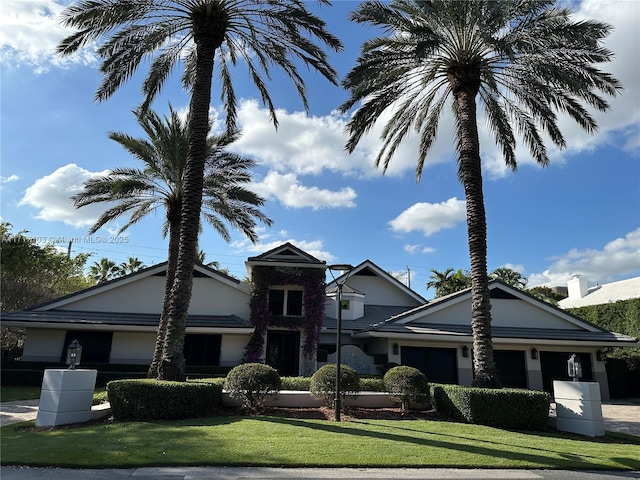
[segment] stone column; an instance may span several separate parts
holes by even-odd
[[[36,420],[36,426],[52,426],[75,423],[81,423],[91,420],[91,410],[97,374],[97,370],[46,369],[44,375],[38,412]]]

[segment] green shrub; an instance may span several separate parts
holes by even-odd
[[[92,405],[98,405],[109,402],[108,401],[108,393],[107,390],[96,393],[94,393],[93,398]]]
[[[542,430],[546,428],[551,398],[549,393],[535,390],[515,389],[491,389],[459,386],[455,385],[431,385],[431,395],[437,411],[455,420],[507,429],[534,430]]]
[[[360,391],[381,392],[386,392],[383,379],[378,377],[360,377]]]
[[[107,383],[107,393],[114,417],[120,420],[146,421],[153,420],[164,420],[205,417],[214,414],[222,404],[222,387],[213,384],[200,382],[173,382],[144,379],[117,380]]]
[[[429,384],[427,378],[421,371],[416,368],[408,366],[398,366],[390,369],[384,376],[383,380],[385,388],[397,401],[401,402],[403,410],[409,410],[412,405],[418,405],[424,408],[430,408],[430,399]]]
[[[281,377],[282,385],[282,390],[299,391],[309,391],[311,377]]]
[[[267,365],[258,363],[246,363],[234,367],[229,373],[224,384],[224,388],[229,394],[233,398],[241,401],[243,407],[255,412],[262,407],[264,402],[265,397],[269,394],[276,393],[281,389],[281,379],[277,371],[273,368]]]
[[[323,400],[326,406],[332,406],[335,396],[336,370],[336,364],[329,364],[322,367],[312,375],[309,390],[312,397]],[[347,396],[355,396],[360,390],[360,380],[356,371],[352,368],[346,365],[341,365],[341,372],[340,376],[341,386],[341,396],[343,399]]]

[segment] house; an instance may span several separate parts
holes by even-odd
[[[575,274],[567,283],[567,289],[568,297],[558,302],[558,306],[564,309],[603,304],[640,297],[640,277],[637,277],[605,284],[600,284],[590,287],[586,278]]]
[[[260,255],[248,258],[246,264],[251,286],[200,264],[195,266],[193,292],[186,332],[185,357],[187,364],[230,367],[244,361],[263,361],[275,367],[283,375],[309,375],[325,363],[335,362],[339,307],[341,315],[342,362],[363,373],[376,373],[378,366],[391,363],[410,365],[422,370],[432,382],[472,384],[472,336],[470,322],[470,288],[429,302],[368,259],[326,283],[326,263],[287,243]],[[2,325],[26,328],[27,334],[22,361],[63,361],[67,344],[76,338],[83,346],[83,361],[147,365],[151,360],[164,289],[166,264],[159,264],[136,273],[21,311],[2,314]],[[606,331],[541,300],[499,281],[490,282],[492,309],[492,333],[496,365],[504,385],[551,391],[553,379],[566,379],[566,361],[573,352],[579,355],[583,364],[584,380],[600,382],[602,398],[609,398],[605,365],[599,352],[607,346],[638,346],[636,338]]]

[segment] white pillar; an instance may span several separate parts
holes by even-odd
[[[600,390],[599,384],[595,382],[554,381],[553,385],[556,404],[556,425],[558,430],[580,434],[593,437],[604,436],[604,422],[602,414]]]
[[[91,410],[97,374],[97,370],[46,369],[44,373],[39,406],[36,422],[36,426],[53,426],[74,423],[79,423],[91,420]]]

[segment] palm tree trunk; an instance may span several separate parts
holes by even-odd
[[[163,353],[167,327],[167,322],[169,314],[169,304],[175,275],[179,245],[180,222],[179,211],[173,213],[170,206],[167,206],[167,216],[169,220],[169,237],[168,258],[162,311],[159,323],[153,357],[147,375],[148,378],[158,378],[160,365]]]
[[[209,129],[209,112],[215,45],[211,37],[204,34],[204,41],[196,34],[195,38],[197,51],[196,77],[192,90],[190,109],[189,132],[189,145],[184,177],[184,194],[181,212],[179,250],[175,276],[172,288],[164,350],[160,367],[159,378],[165,380],[184,381],[186,377],[186,367],[183,353],[186,324],[192,289],[194,263],[197,250],[206,148],[206,140]]]
[[[488,283],[487,266],[487,241],[486,218],[484,204],[482,175],[476,112],[475,91],[471,88],[461,88],[456,95],[458,106],[459,176],[465,191],[469,250],[471,266],[472,289],[471,294],[471,320],[473,336],[473,361],[475,378],[474,385],[482,387],[500,387],[500,382],[498,378],[493,356],[491,325],[491,308]]]

